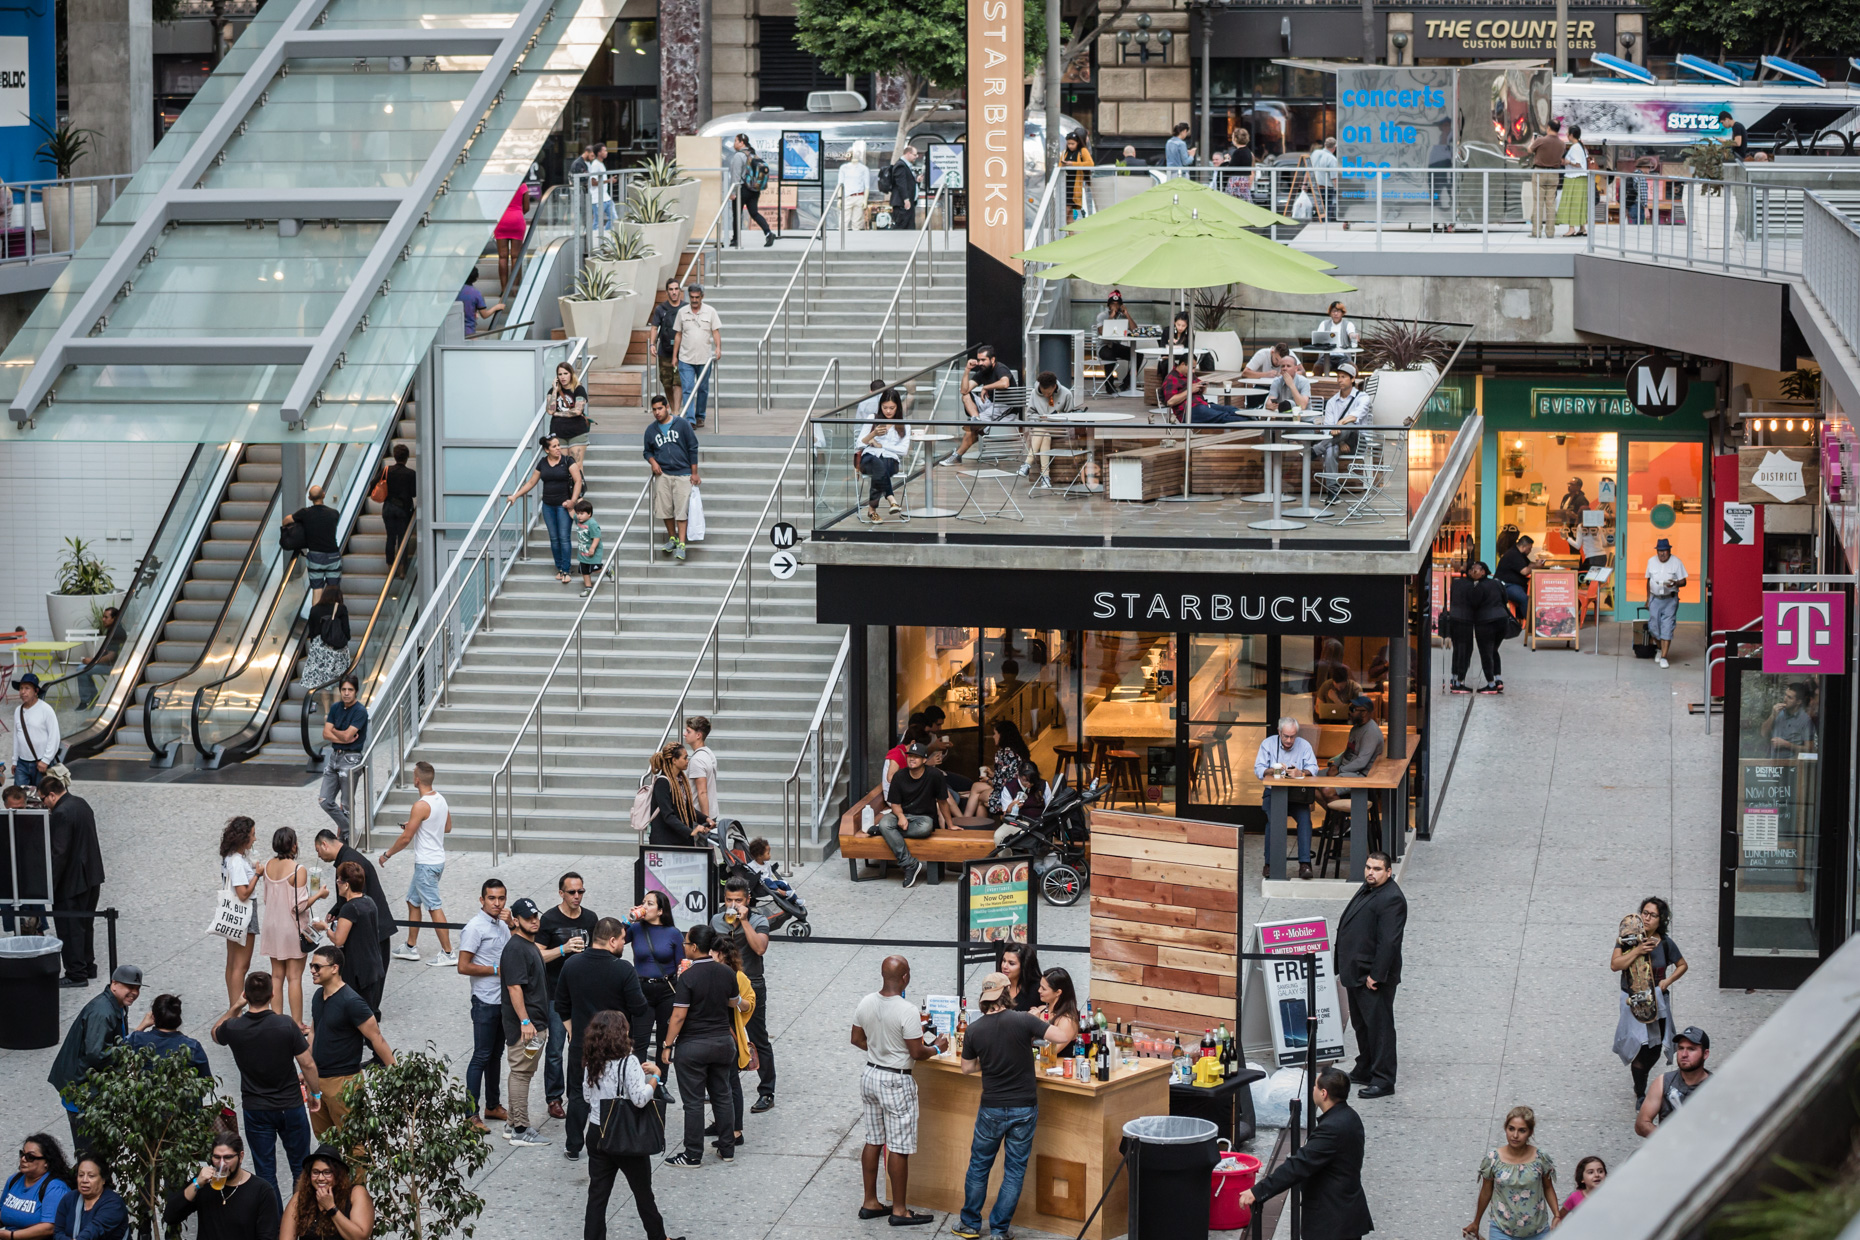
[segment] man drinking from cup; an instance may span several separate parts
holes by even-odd
[[[1299,722],[1290,716],[1279,719],[1276,733],[1261,742],[1256,758],[1255,778],[1278,777],[1300,773],[1307,777],[1316,775],[1319,769],[1312,746],[1299,735]],[[1314,787],[1305,786],[1288,788],[1288,812],[1297,824],[1299,878],[1307,880],[1312,877],[1311,856],[1311,804],[1314,798]],[[1263,804],[1269,816],[1271,812],[1271,792],[1263,792]],[[1264,873],[1270,875],[1270,860]]]

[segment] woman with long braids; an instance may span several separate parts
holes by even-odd
[[[594,1017],[587,1032],[583,1052],[586,1097],[593,1111],[588,1142],[590,1182],[584,1222],[584,1240],[605,1240],[607,1209],[616,1173],[624,1175],[648,1240],[667,1240],[663,1220],[658,1210],[651,1182],[651,1155],[607,1155],[598,1148],[597,1131],[611,1109],[625,1106],[640,1109],[655,1105],[655,1090],[661,1074],[658,1064],[634,1058],[629,1025],[624,1013],[605,1010]]]
[[[649,843],[661,846],[689,846],[706,844],[713,825],[697,811],[686,772],[690,755],[681,743],[670,742],[650,757],[652,813]]]

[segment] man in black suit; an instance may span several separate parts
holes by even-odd
[[[1347,1104],[1351,1082],[1343,1072],[1332,1066],[1319,1073],[1313,1092],[1319,1113],[1302,1148],[1239,1198],[1242,1206],[1250,1207],[1302,1183],[1302,1233],[1306,1240],[1357,1240],[1375,1230],[1360,1181],[1366,1139],[1361,1119]]]
[[[1363,1099],[1382,1097],[1394,1093],[1397,1059],[1393,1009],[1401,972],[1401,949],[1407,913],[1406,898],[1392,878],[1391,859],[1383,852],[1370,852],[1364,862],[1365,883],[1352,898],[1338,922],[1334,958],[1335,970],[1346,988],[1351,1021],[1355,1028],[1360,1053],[1348,1078],[1359,1085]]]
[[[916,228],[915,215],[918,192],[917,176],[914,166],[919,154],[914,145],[907,145],[898,161],[892,165],[889,202],[891,209],[892,229],[909,230]]]
[[[50,810],[54,905],[67,910],[97,910],[105,876],[94,812],[85,799],[69,794],[64,781],[48,774],[38,782],[42,803]],[[82,988],[97,977],[94,918],[56,918],[57,932],[63,942],[64,988]]]
[[[633,965],[619,955],[625,943],[623,922],[610,917],[595,922],[589,949],[576,953],[563,964],[551,1002],[565,1026],[569,1040],[566,1061],[566,1114],[565,1155],[571,1160],[579,1159],[591,1111],[585,1095],[582,1065],[583,1040],[594,1016],[604,1011],[620,1011],[626,1016],[633,1040],[635,1058],[644,1056],[652,1015]]]

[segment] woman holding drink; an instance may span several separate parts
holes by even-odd
[[[277,1198],[270,1188],[242,1166],[244,1143],[236,1133],[220,1133],[215,1136],[208,1161],[188,1183],[171,1197],[163,1215],[164,1227],[172,1234],[188,1216],[198,1214],[198,1240],[250,1240],[277,1235],[280,1219]]]
[[[635,966],[646,999],[652,1010],[652,1028],[639,1030],[639,1045],[661,1046],[673,1012],[673,994],[684,952],[684,936],[674,923],[669,899],[663,891],[648,891],[643,901],[630,911],[626,937],[633,949]]]

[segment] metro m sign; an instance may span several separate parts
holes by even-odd
[[[1763,671],[1767,674],[1842,674],[1845,670],[1845,595],[1831,592],[1765,592],[1763,596]]]
[[[1629,369],[1626,376],[1626,392],[1636,411],[1645,416],[1660,418],[1673,414],[1685,403],[1689,390],[1689,382],[1680,363],[1662,354],[1652,354],[1638,359]]]

